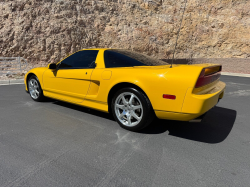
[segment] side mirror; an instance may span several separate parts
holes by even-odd
[[[52,63],[49,65],[49,69],[54,70],[56,70],[57,66],[56,64]]]

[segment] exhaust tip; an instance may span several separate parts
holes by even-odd
[[[189,121],[190,122],[194,123],[198,123],[202,122],[203,118],[205,117],[206,113],[204,113],[204,114],[194,119]]]
[[[194,120],[190,120],[189,122],[194,123],[199,123],[203,120],[201,119],[192,119]]]

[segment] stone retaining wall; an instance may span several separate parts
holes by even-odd
[[[172,55],[184,5],[184,0],[179,1],[173,0],[107,0],[103,1],[91,0],[46,0],[42,1],[34,0],[6,0],[0,3],[0,56],[20,56],[26,59],[31,63],[42,63],[56,62],[68,55],[82,48],[99,47],[126,48],[154,56],[160,59],[165,58],[171,58]],[[250,0],[188,0],[176,53],[176,58],[250,58]]]

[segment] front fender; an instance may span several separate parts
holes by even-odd
[[[48,70],[48,67],[37,67],[39,68],[34,68],[27,72],[24,78],[25,88],[26,86],[26,91],[28,91],[27,84],[28,79],[27,81],[27,79],[32,75],[30,74],[35,74],[33,75],[37,76],[38,79],[43,90],[43,75],[46,70]]]

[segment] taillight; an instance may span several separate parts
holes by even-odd
[[[218,80],[221,74],[221,71],[222,67],[220,66],[213,66],[215,67],[204,68],[201,73],[196,83],[195,88],[198,88],[204,86],[213,82],[217,80],[217,78]]]

